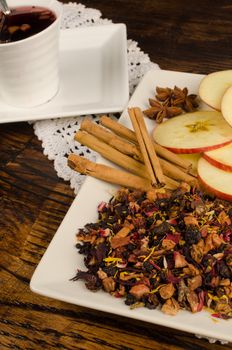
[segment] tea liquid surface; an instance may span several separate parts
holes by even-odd
[[[0,43],[6,43],[13,42],[25,39],[34,35],[42,31],[52,24],[56,19],[56,15],[50,10],[46,8],[37,6],[25,6],[19,7],[11,8],[11,12],[9,15],[5,15],[0,11]]]

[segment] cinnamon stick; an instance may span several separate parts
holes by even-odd
[[[127,172],[110,167],[102,164],[98,164],[90,161],[80,156],[74,154],[70,154],[68,158],[68,163],[69,167],[78,172],[82,174],[91,176],[96,178],[110,183],[119,185],[125,187],[131,188],[144,191],[148,191],[152,188],[149,180]]]
[[[165,182],[164,176],[157,156],[151,140],[148,133],[144,120],[141,110],[138,108],[132,108],[128,110],[129,114],[140,148],[140,150],[143,156],[145,164],[151,179],[153,185],[157,183],[162,185],[166,183]]]
[[[174,165],[166,160],[161,158],[159,158],[160,163],[164,174],[172,178],[177,180],[182,181],[189,183],[194,183],[198,180],[195,177],[185,172],[180,168],[179,167]]]
[[[150,179],[150,177],[144,164],[141,163],[124,154],[105,143],[94,136],[87,133],[83,131],[78,131],[75,135],[75,140],[97,152],[107,159],[129,171],[143,178]],[[166,176],[165,177],[166,188],[173,189],[178,187],[178,182]]]
[[[87,117],[81,122],[81,129],[93,135],[121,152],[130,156],[139,161],[144,162],[143,157],[137,145],[133,144],[126,140],[107,130],[101,126],[93,122]],[[174,179],[183,181],[188,182],[194,182],[194,178],[177,166],[159,157],[158,156],[164,174]]]
[[[102,116],[100,119],[100,124],[113,131],[119,136],[123,137],[128,140],[136,144],[137,142],[135,132],[124,126],[118,122],[106,116]],[[192,166],[191,162],[188,161],[184,159],[181,159],[179,156],[163,147],[155,143],[154,144],[155,150],[159,156],[169,161],[174,164],[175,164],[188,171],[190,170]]]
[[[128,128],[116,121],[107,116],[102,116],[100,119],[100,124],[113,131],[118,135],[126,139],[135,143],[137,143],[137,139],[135,133],[135,132]]]
[[[156,151],[159,156],[171,162],[171,163],[175,164],[184,169],[188,172],[190,172],[192,167],[192,163],[189,161],[185,159],[181,159],[178,155],[170,151],[164,147],[158,144],[153,141],[154,146]]]
[[[85,158],[75,154],[70,154],[68,158],[68,163],[69,167],[78,172],[82,174],[91,176],[96,178],[110,183],[119,185],[125,187],[136,189],[144,191],[154,191],[149,180],[127,172],[122,170],[117,169],[112,167],[90,161]],[[167,189],[177,189],[176,183],[174,186],[167,184]]]
[[[115,149],[109,145],[100,140],[94,136],[83,131],[78,131],[75,135],[75,140],[97,152],[107,159],[129,171],[135,174],[145,178],[149,179],[149,175],[147,173],[145,166],[141,163]]]
[[[180,183],[175,180],[174,179],[169,177],[165,175],[164,177],[165,181],[165,188],[170,189],[175,189],[179,187]]]
[[[87,116],[86,118],[84,118],[81,124],[80,129],[86,131],[91,134],[123,153],[128,155],[134,158],[134,159],[142,161],[143,159],[141,153],[136,145],[130,142],[124,140],[113,133],[109,131],[97,124],[92,122]]]

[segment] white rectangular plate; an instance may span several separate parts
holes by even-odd
[[[207,337],[215,338],[223,340],[232,341],[232,320],[217,320],[212,318],[208,312],[204,311],[194,314],[187,311],[181,311],[175,316],[169,316],[157,310],[149,310],[145,308],[141,308],[132,310],[124,304],[123,300],[115,298],[102,291],[94,293],[86,289],[83,281],[73,282],[69,280],[75,275],[77,268],[84,269],[83,256],[78,253],[75,247],[76,240],[75,235],[78,229],[82,227],[89,222],[94,222],[97,218],[97,205],[102,201],[107,201],[115,191],[116,187],[95,179],[88,177],[79,192],[47,250],[36,270],[32,278],[30,286],[33,291],[40,294],[75,304],[107,312],[173,328]],[[203,76],[194,74],[155,70],[147,73],[137,88],[129,103],[129,107],[138,106],[142,108],[148,108],[148,98],[154,96],[155,86],[168,87],[172,87],[176,85],[179,87],[188,87],[190,93],[197,93],[199,84]],[[126,109],[121,116],[120,122],[130,127],[129,120]],[[154,122],[147,119],[147,124],[150,131],[154,126]],[[99,161],[110,164],[99,157]]]
[[[123,24],[111,24],[99,26],[61,30],[60,41],[60,87],[56,96],[50,101],[40,106],[31,108],[16,108],[6,104],[0,99],[0,123],[24,121],[73,116],[86,114],[97,113],[121,112],[125,107],[129,98],[127,47],[126,26]]]

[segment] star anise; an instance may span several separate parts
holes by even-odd
[[[170,107],[175,106],[181,108],[182,108],[183,111],[187,112],[191,112],[195,111],[198,107],[198,104],[196,100],[197,99],[197,95],[193,94],[188,94],[188,90],[186,87],[182,89],[176,86],[173,88],[175,89],[157,87],[156,90],[157,93],[155,97],[159,101],[163,104]]]
[[[164,118],[170,118],[181,114],[185,112],[191,112],[195,111],[198,107],[197,99],[197,95],[193,94],[188,94],[188,90],[186,87],[182,89],[176,86],[172,89],[168,87],[164,88],[157,86],[156,91],[155,99],[150,98],[149,100],[150,108],[144,111],[144,114],[151,119],[155,119],[157,123],[161,123]]]
[[[156,96],[155,96],[157,100],[162,102],[164,105],[171,106],[172,92],[173,91],[172,89],[167,87],[168,88],[162,88],[157,86],[156,89]]]
[[[165,105],[160,102],[153,99],[149,99],[149,100],[151,107],[143,112],[149,118],[154,120],[158,123],[160,123],[162,122],[164,118],[170,118],[178,115],[182,113],[182,109],[178,107],[173,106],[171,107]]]
[[[195,111],[198,107],[198,104],[196,100],[197,99],[197,95],[193,94],[188,95],[188,90],[186,87],[182,89],[180,89],[176,85],[172,91],[172,104],[173,106],[177,106],[183,109],[184,111],[189,112]]]

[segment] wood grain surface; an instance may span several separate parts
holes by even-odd
[[[107,350],[114,349],[131,350],[156,349],[169,350],[188,349],[192,350],[203,349],[227,350],[232,349],[232,345],[211,344],[205,340],[199,340],[193,335],[154,325],[87,309],[36,295],[29,290],[29,282],[34,270],[50,242],[73,200],[74,195],[68,184],[57,177],[53,167],[53,163],[44,156],[41,144],[33,133],[33,126],[26,123],[0,124],[0,350],[13,349],[92,349]],[[203,73],[232,68],[232,2],[223,0],[198,0],[194,1],[174,0],[143,0],[117,0],[113,1],[103,0],[83,0],[82,4],[100,10],[105,18],[109,18],[116,23],[121,22],[127,24],[128,38],[136,40],[143,51],[149,54],[152,61],[158,63],[161,68],[186,72]]]

